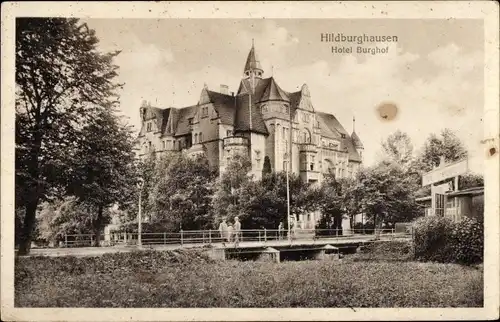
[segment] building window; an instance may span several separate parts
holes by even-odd
[[[199,133],[199,137],[200,143],[203,142],[202,133]]]
[[[285,105],[284,108],[285,113],[288,114],[289,114],[289,106],[287,105]]]
[[[282,131],[283,138],[286,138],[286,128],[284,127],[283,126]]]
[[[152,130],[152,124],[153,123],[149,122],[147,124],[147,132],[151,132]]]
[[[189,125],[192,125],[193,123],[193,118],[189,118],[188,121]]]
[[[162,141],[162,146],[164,151],[166,148],[166,141]]]
[[[193,139],[194,144],[197,144],[198,142],[198,135],[196,132],[194,135],[194,141]]]
[[[268,106],[267,105],[263,105],[261,109],[262,111],[262,113],[267,113],[268,111]]]
[[[207,117],[208,115],[208,107],[202,107],[202,117]]]
[[[231,130],[227,130],[226,135],[227,137],[231,137],[232,135],[232,131]]]
[[[341,138],[346,138],[346,136],[343,132],[341,135]]]
[[[314,171],[315,157],[313,156],[311,157],[310,170],[313,171]]]

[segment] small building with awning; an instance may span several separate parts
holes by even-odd
[[[468,159],[464,159],[451,163],[446,164],[443,157],[441,159],[440,165],[432,170],[424,174],[422,178],[422,187],[430,187],[430,195],[414,199],[425,208],[425,216],[435,216],[447,217],[456,222],[466,217],[479,219],[483,217],[484,190],[484,186],[471,187],[464,189],[460,189],[459,184],[459,177],[468,173]]]

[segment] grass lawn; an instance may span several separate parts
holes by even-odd
[[[99,257],[79,258],[68,257],[50,258],[19,258],[16,263],[15,302],[16,307],[483,307],[483,269],[452,264],[422,263],[402,260],[381,261],[369,256],[369,260],[361,256],[347,256],[340,261],[307,261],[274,263],[260,262],[240,262],[236,261],[216,262],[205,257],[199,250],[173,252],[140,252],[125,254],[107,254]]]

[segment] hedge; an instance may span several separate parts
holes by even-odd
[[[482,262],[483,258],[484,232],[484,227],[483,222],[475,219],[466,218],[456,223],[445,217],[433,216],[419,218],[415,223],[414,230],[414,253],[417,260],[449,263],[474,264]]]

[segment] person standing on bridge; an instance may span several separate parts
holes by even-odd
[[[241,232],[241,224],[238,217],[235,217],[234,220],[235,221],[233,229],[234,231],[235,248],[236,247],[238,247],[239,243],[240,236]]]
[[[284,227],[283,222],[280,222],[278,227],[279,239],[280,240],[284,239],[283,238]]]
[[[225,217],[220,224],[219,227],[220,236],[223,244],[225,247],[225,242],[228,237],[228,226],[226,222],[226,221]]]

